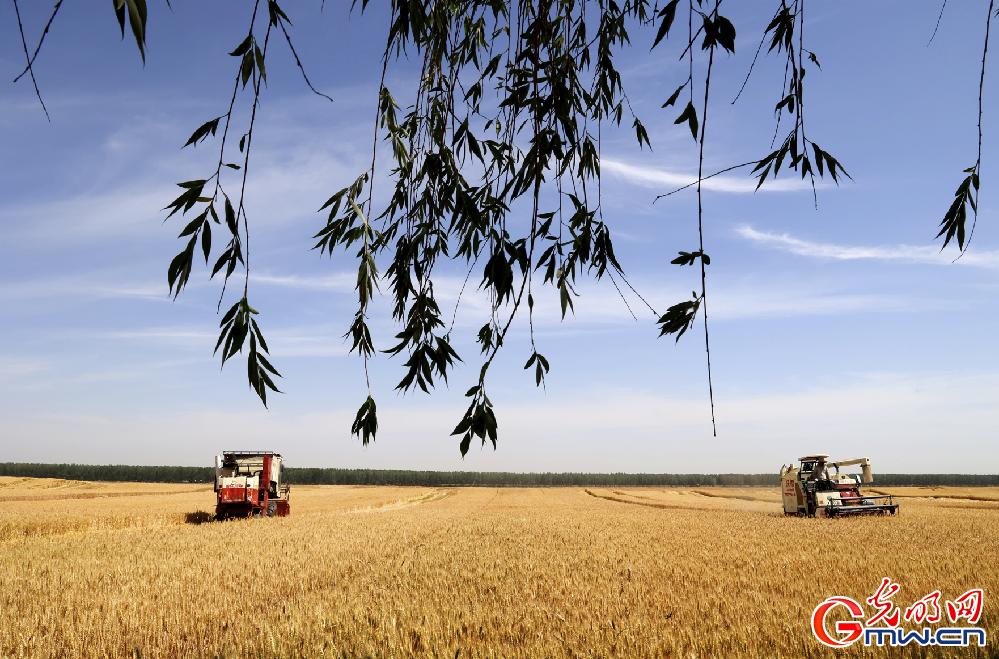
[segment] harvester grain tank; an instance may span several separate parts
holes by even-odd
[[[835,517],[840,516],[897,514],[898,508],[891,495],[866,495],[861,492],[861,482],[866,484],[874,482],[869,458],[858,458],[846,460],[828,461],[829,455],[817,454],[800,457],[798,466],[790,465],[782,466],[780,473],[783,505],[785,514],[814,517]],[[861,466],[862,480],[860,474],[840,474],[840,467]]]
[[[284,480],[284,461],[280,454],[269,451],[226,451],[215,457],[215,491],[217,495],[216,518],[221,520],[237,517],[286,516],[290,514],[290,487]]]

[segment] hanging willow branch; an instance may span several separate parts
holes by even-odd
[[[195,214],[178,236],[187,241],[186,246],[173,259],[168,270],[168,283],[175,298],[187,284],[199,244],[207,266],[212,254],[212,225],[228,230],[228,241],[211,270],[211,277],[222,272],[223,284],[219,300],[220,310],[230,280],[241,265],[243,277],[242,293],[221,318],[215,352],[221,351],[222,366],[238,353],[246,353],[248,383],[265,406],[269,391],[280,392],[274,380],[281,375],[271,362],[268,346],[257,319],[259,312],[250,304],[250,231],[245,199],[253,141],[261,95],[267,80],[266,63],[272,29],[276,27],[282,31],[306,83],[312,88],[287,29],[292,21],[275,0],[254,0],[245,38],[228,54],[236,60],[234,81],[226,112],[205,122],[192,133],[184,145],[194,147],[216,135],[219,125],[223,126],[215,170],[209,177],[178,183],[183,192],[167,206],[169,216]],[[240,162],[227,162],[227,156],[232,157],[232,146],[229,140],[240,91],[249,95],[249,119],[237,145]],[[230,171],[239,177],[238,196],[230,197],[223,184],[224,174]],[[266,2],[267,16],[261,41],[258,17],[262,2]],[[205,188],[213,189],[211,196],[205,196]]]
[[[991,20],[997,13],[994,6],[994,0],[990,0],[986,15],[985,30],[978,87],[977,108],[977,153],[975,162],[963,171],[965,175],[955,192],[952,202],[940,223],[937,238],[943,238],[941,249],[945,248],[955,238],[960,251],[955,261],[961,258],[969,247],[977,224],[982,157],[983,133],[982,125],[983,117],[983,106],[986,66],[989,46]],[[971,208],[972,222],[970,233],[966,233],[968,209]]]
[[[599,136],[593,131],[604,120],[620,125],[627,115],[640,143],[649,143],[643,123],[632,113],[614,59],[616,49],[629,42],[628,22],[640,25],[650,20],[646,2],[607,3],[582,0],[426,2],[394,1],[384,64],[387,68],[404,60],[421,62],[419,84],[411,102],[400,103],[382,81],[379,93],[379,118],[374,153],[381,141],[391,145],[393,186],[381,208],[358,200],[365,181],[370,186],[374,168],[329,198],[327,223],[316,236],[318,250],[333,257],[360,242],[358,290],[372,290],[377,283],[376,262],[386,259],[385,278],[394,302],[393,315],[400,324],[395,343],[382,351],[406,361],[397,389],[429,391],[461,359],[451,344],[435,294],[434,277],[442,258],[463,262],[470,272],[479,267],[479,286],[491,299],[491,313],[477,335],[484,356],[476,382],[466,391],[470,404],[454,430],[463,455],[474,439],[496,445],[498,425],[487,390],[489,371],[518,315],[526,305],[532,350],[525,368],[534,368],[535,383],[541,386],[551,364],[537,349],[533,334],[534,273],[557,293],[564,318],[573,308],[578,275],[623,274],[597,203],[589,204],[587,190],[599,177]],[[366,359],[372,354],[362,300],[351,331],[355,349]],[[355,430],[366,443],[375,433],[364,434],[362,420],[374,416],[371,393],[356,415]],[[556,193],[557,206],[545,209],[546,190]],[[514,221],[523,207],[527,222]]]
[[[712,75],[721,50],[734,53],[736,28],[720,11],[722,0],[686,0],[686,36],[677,43],[674,28],[681,0],[383,0],[391,6],[377,94],[371,164],[321,206],[327,220],[315,236],[315,250],[331,257],[356,259],[357,309],[345,335],[363,360],[367,394],[351,427],[365,445],[377,436],[378,421],[368,366],[377,351],[368,325],[369,303],[385,283],[399,330],[384,353],[404,362],[398,391],[431,391],[461,359],[451,343],[458,307],[472,276],[491,302],[489,315],[476,334],[481,351],[480,372],[465,394],[471,400],[453,432],[464,455],[474,439],[496,445],[499,425],[487,389],[489,372],[519,314],[526,308],[531,347],[525,366],[540,387],[551,367],[534,336],[535,291],[547,286],[558,296],[562,317],[574,311],[578,276],[608,277],[634,317],[619,280],[652,312],[662,336],[683,337],[702,312],[712,428],[716,429],[708,319],[705,180],[750,165],[759,187],[785,167],[810,180],[817,207],[816,178],[849,176],[840,162],[806,133],[805,74],[822,69],[818,56],[805,45],[805,0],[778,0],[733,103],[740,99],[767,43],[784,70],[770,152],[761,158],[704,174]],[[672,264],[699,267],[699,290],[659,315],[630,282],[616,256],[601,200],[600,158],[602,127],[629,122],[639,147],[652,146],[648,132],[633,110],[615,59],[636,32],[661,51],[676,46],[687,73],[661,108],[680,112],[673,122],[690,133],[698,148],[698,179],[656,198],[668,197],[694,187],[697,199],[697,249],[679,252]],[[222,315],[217,346],[223,365],[238,353],[246,353],[248,383],[265,405],[278,377],[250,300],[249,225],[244,201],[260,96],[266,88],[268,46],[272,29],[279,29],[304,83],[313,94],[334,100],[314,87],[290,35],[291,20],[276,0],[253,0],[246,37],[231,51],[235,73],[227,111],[202,123],[183,145],[195,147],[222,132],[212,174],[179,183],[182,192],[167,206],[169,216],[191,216],[179,234],[184,246],[168,266],[168,284],[174,297],[186,287],[198,249],[208,265],[213,255],[212,227],[228,238],[210,273],[223,275],[219,312],[230,280],[242,267],[242,294]],[[982,158],[984,86],[994,0],[988,2],[978,92],[978,151],[939,227],[944,247],[954,238],[963,254],[975,230]],[[455,261],[467,273],[447,328],[435,292],[435,274],[446,261]],[[123,39],[127,22],[143,62],[146,56],[147,0],[112,0]],[[33,51],[27,43],[18,0],[13,0],[26,65],[14,82],[28,74],[45,113],[33,66],[64,0],[56,0]],[[389,69],[414,66],[420,69],[416,91],[401,103],[385,83]],[[390,185],[383,198],[375,197],[374,182],[380,149],[389,151]],[[247,124],[237,129],[235,112],[249,104]],[[238,195],[226,193],[227,177],[238,177]],[[947,1],[942,2],[933,35],[938,31]],[[975,219],[965,240],[969,206]],[[363,14],[370,0],[354,0]],[[261,5],[266,4],[266,24],[260,25]]]

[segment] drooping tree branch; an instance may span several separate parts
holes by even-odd
[[[381,83],[373,156],[382,137],[391,147],[393,189],[383,210],[377,212],[369,195],[365,219],[348,203],[353,193],[349,187],[336,192],[325,207],[331,211],[315,247],[330,255],[361,242],[360,262],[382,255],[390,262],[384,273],[394,300],[393,315],[401,326],[396,343],[384,352],[405,358],[405,374],[396,389],[428,391],[460,358],[449,343],[463,288],[448,327],[444,325],[434,293],[434,271],[442,258],[463,260],[470,272],[481,262],[481,285],[491,302],[489,319],[477,335],[484,357],[476,384],[468,392],[470,406],[455,430],[463,454],[474,437],[495,444],[497,423],[486,390],[488,372],[516,319],[526,305],[532,352],[526,366],[535,368],[535,382],[541,387],[550,364],[538,351],[533,332],[534,270],[544,270],[544,283],[558,291],[563,317],[572,310],[578,272],[622,275],[599,203],[589,204],[587,181],[599,179],[599,140],[588,128],[607,118],[619,124],[629,114],[640,143],[649,143],[644,127],[631,110],[613,59],[615,47],[628,42],[627,21],[645,21],[645,2],[611,5],[590,0],[478,1],[461,5],[400,1],[393,2],[386,54],[419,58],[421,68],[414,100],[405,115],[396,115],[397,102]],[[514,206],[525,206],[528,224],[518,236],[509,220]],[[543,210],[543,188],[551,183],[558,193],[559,210]],[[367,223],[377,223],[370,246],[363,246]],[[571,216],[562,216],[563,201],[571,203]],[[594,73],[588,86],[580,76],[585,70]],[[354,426],[370,413],[362,406]],[[590,24],[586,7],[598,8]],[[370,187],[373,169],[362,176]],[[566,178],[573,193],[563,192]]]
[[[958,261],[969,247],[977,225],[983,138],[983,117],[985,77],[990,35],[991,21],[995,13],[994,0],[990,0],[987,12],[978,87],[977,108],[977,149],[975,162],[962,171],[965,175],[955,192],[952,202],[940,223],[936,238],[943,238],[941,252],[953,239],[958,243],[959,255],[953,260]],[[970,233],[965,233],[969,208],[971,209],[972,223]]]
[[[220,309],[230,280],[241,263],[243,270],[242,295],[221,318],[216,353],[221,349],[222,366],[236,354],[246,351],[248,383],[266,406],[268,391],[280,392],[274,381],[280,374],[270,361],[269,349],[256,317],[259,313],[250,303],[250,231],[246,200],[251,154],[262,92],[267,80],[266,64],[272,29],[281,29],[304,76],[304,71],[286,26],[291,21],[276,0],[254,0],[246,36],[229,54],[239,60],[226,112],[202,124],[190,137],[184,146],[194,146],[216,134],[219,124],[224,121],[215,170],[207,179],[196,179],[178,184],[185,191],[168,205],[169,217],[179,212],[184,215],[196,208],[200,210],[181,232],[180,237],[188,239],[187,246],[171,261],[167,280],[175,298],[186,285],[193,265],[195,246],[200,242],[207,266],[211,253],[212,224],[225,225],[229,232],[229,241],[211,271],[212,277],[223,271],[223,283],[219,301]],[[251,93],[247,126],[238,142],[238,149],[242,157],[241,163],[225,161],[239,93],[248,86]],[[223,172],[227,169],[239,172],[238,197],[229,197],[222,182]],[[262,1],[267,3],[267,19],[262,42],[258,38],[257,18]],[[214,190],[211,196],[203,196],[203,190],[212,181]]]
[[[974,235],[977,223],[979,200],[982,156],[983,134],[983,105],[986,65],[988,53],[991,22],[994,15],[994,0],[990,0],[986,21],[986,26],[982,54],[978,91],[977,120],[977,151],[974,169],[974,196],[972,225],[968,238],[968,244],[962,248],[961,253],[958,258],[966,252]]]
[[[734,52],[735,27],[718,12],[722,1],[687,0],[687,38],[677,45],[688,75],[661,107],[673,107],[686,89],[688,101],[674,122],[687,127],[698,146],[697,180],[660,195],[656,200],[696,187],[698,243],[695,251],[679,252],[674,265],[700,265],[700,292],[659,314],[632,284],[615,255],[603,203],[600,169],[602,129],[629,117],[640,149],[653,144],[633,108],[615,63],[615,51],[630,44],[633,26],[654,29],[653,49],[668,38],[681,0],[618,0],[471,0],[461,3],[418,0],[391,0],[381,77],[377,91],[371,166],[321,207],[328,219],[315,237],[321,253],[351,252],[357,263],[358,310],[346,335],[363,358],[368,395],[351,428],[364,444],[376,438],[378,421],[367,364],[376,352],[367,323],[368,306],[382,280],[390,287],[398,342],[383,352],[406,361],[399,391],[431,390],[461,359],[451,344],[457,315],[473,271],[490,304],[488,318],[477,334],[483,359],[477,380],[466,394],[472,401],[455,430],[463,455],[474,438],[496,445],[497,421],[486,388],[489,370],[525,304],[531,351],[526,367],[541,387],[550,366],[536,344],[534,330],[535,291],[548,286],[558,295],[563,319],[574,310],[579,275],[607,276],[633,317],[625,286],[658,318],[660,334],[681,338],[702,310],[713,432],[716,428],[707,307],[706,180],[752,164],[758,187],[785,167],[809,178],[817,207],[816,178],[848,176],[840,163],[805,133],[805,71],[821,69],[817,55],[805,45],[805,0],[779,0],[733,103],[742,97],[769,38],[768,52],[783,56],[784,79],[777,105],[770,154],[705,175],[706,130],[712,71],[719,65],[717,47]],[[223,364],[237,353],[247,352],[248,382],[264,403],[278,373],[268,360],[266,344],[249,301],[249,224],[244,200],[271,29],[280,29],[307,89],[331,101],[312,84],[292,38],[290,19],[275,0],[255,0],[247,36],[230,54],[239,60],[227,111],[198,127],[185,146],[212,138],[224,121],[215,171],[208,178],[180,182],[181,194],[167,206],[170,215],[194,215],[178,236],[187,243],[168,268],[168,283],[174,297],[186,286],[199,243],[207,265],[212,253],[212,225],[227,227],[230,237],[211,273],[224,272],[219,311],[231,276],[242,266],[243,294],[221,318],[218,344]],[[990,0],[979,76],[977,153],[940,228],[944,246],[954,237],[963,255],[975,231],[983,144],[984,81],[994,0]],[[467,270],[447,327],[435,295],[435,272],[448,260]],[[146,0],[113,0],[123,38],[126,21],[145,60]],[[386,86],[386,72],[401,62],[418,63],[419,75],[414,96],[400,105]],[[46,114],[33,66],[63,0],[56,0],[33,53],[28,47],[17,0],[13,0],[26,65],[15,81],[28,74]],[[376,158],[382,141],[391,152],[390,189],[383,204],[373,196]],[[249,121],[238,142],[242,162],[227,162],[229,138],[249,84]],[[222,179],[228,169],[240,171],[238,198],[228,194]],[[267,3],[268,22],[262,43],[257,44],[257,8]],[[699,112],[695,76],[695,61],[704,78]],[[937,34],[947,2],[943,0],[931,40]],[[966,242],[967,206],[975,217]]]

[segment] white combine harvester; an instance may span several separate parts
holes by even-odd
[[[874,482],[869,457],[830,462],[827,455],[801,456],[799,466],[789,465],[781,467],[780,474],[784,512],[788,515],[830,517],[860,515],[874,515],[897,514],[898,508],[891,495],[865,495],[860,492],[861,474],[840,474],[840,468],[856,465],[861,466],[864,484]]]

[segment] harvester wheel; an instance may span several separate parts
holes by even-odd
[[[277,501],[269,501],[268,503],[267,516],[272,517],[276,515],[277,505]]]

